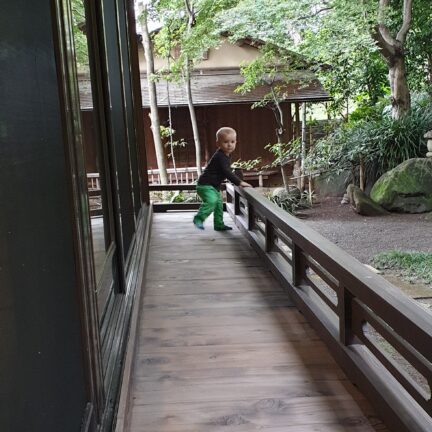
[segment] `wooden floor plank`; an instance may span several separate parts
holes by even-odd
[[[212,221],[208,222],[205,231],[197,231],[191,222],[193,213],[155,214],[146,284],[138,332],[131,387],[129,432],[251,432],[255,431],[282,432],[333,432],[346,431],[369,432],[386,430],[366,400],[348,381],[317,335],[268,271],[237,229],[222,233],[212,230]]]
[[[230,430],[241,431],[269,429],[273,432],[277,430],[334,431],[374,431],[369,419],[373,419],[373,413],[364,414],[350,397],[337,396],[324,400],[320,397],[309,396],[289,399],[285,398],[269,398],[241,400],[225,402],[214,401],[210,404],[205,402],[173,404],[156,412],[152,411],[153,406],[141,406],[137,407],[132,423],[147,430],[158,430],[183,431],[187,430],[214,431],[219,431],[226,427]]]
[[[275,285],[274,280],[270,275],[265,274],[251,279],[239,278],[234,279],[223,278],[215,280],[196,279],[193,284],[187,280],[146,280],[146,295],[172,295],[195,294],[201,294],[212,293],[216,294],[225,293],[235,293],[248,292],[253,293],[282,292],[280,285]]]
[[[283,342],[290,341],[299,341],[306,338],[310,340],[320,340],[316,334],[307,323],[301,323],[293,322],[288,325],[283,326],[279,326],[257,323],[247,326],[237,327],[233,332],[233,327],[225,325],[211,326],[168,327],[157,328],[149,327],[143,328],[140,335],[142,342],[147,348],[154,347],[206,346],[215,345],[236,345],[243,344],[245,340],[252,344]]]

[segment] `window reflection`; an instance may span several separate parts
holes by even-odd
[[[87,175],[87,182],[93,250],[96,279],[99,280],[102,274],[109,244],[108,213],[103,201],[106,194],[104,187],[105,183],[103,175],[104,171],[103,157],[96,127],[97,123],[93,106],[93,94],[92,83],[90,75],[89,58],[86,30],[86,19],[84,5],[82,0],[72,0],[73,26],[77,69],[80,92],[80,107],[81,121],[85,158],[85,167]]]

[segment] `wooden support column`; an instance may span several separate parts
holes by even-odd
[[[347,346],[353,343],[352,320],[352,303],[354,298],[350,292],[344,287],[341,288],[338,298],[339,312],[339,335],[341,343]]]
[[[292,251],[292,281],[293,285],[297,287],[301,285],[304,279],[305,271],[304,260],[302,256],[302,250],[293,242]]]
[[[236,191],[234,191],[234,211],[235,215],[240,215],[240,196],[238,192]]]
[[[275,239],[274,227],[272,223],[267,219],[266,218],[265,225],[265,250],[267,253],[272,252]]]
[[[253,207],[251,203],[249,201],[248,204],[248,230],[251,231],[254,229],[255,225],[255,215]]]
[[[287,103],[283,105],[284,108],[286,125],[285,130],[286,138],[287,142],[290,142],[293,138],[293,125],[292,110],[291,103]]]

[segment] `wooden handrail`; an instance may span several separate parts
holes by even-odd
[[[363,391],[385,421],[390,429],[399,432],[432,431],[432,406],[430,392],[432,381],[432,315],[390,283],[367,268],[357,260],[299,220],[274,204],[250,187],[244,189],[227,185],[227,210],[240,228],[277,278],[288,291],[296,305],[309,320],[326,343],[338,362],[349,376]],[[411,365],[427,384],[429,389],[422,387],[377,343],[371,340],[372,331],[377,333],[397,351],[398,355]],[[257,218],[265,223],[258,228],[256,222]],[[246,208],[239,205],[240,201],[246,202]]]

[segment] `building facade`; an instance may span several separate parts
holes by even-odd
[[[0,229],[1,244],[0,253],[0,430],[6,432],[48,432],[105,431],[111,429],[116,410],[132,306],[142,278],[146,245],[146,232],[150,219],[147,183],[146,163],[133,0],[100,0],[83,4],[73,0],[58,0],[37,2],[2,1],[0,21],[0,200],[1,204]],[[96,144],[92,152],[100,176],[94,185],[84,163],[89,153],[84,144],[77,75],[77,53],[79,46],[74,34],[77,27],[81,28],[86,39],[93,113],[91,133]],[[96,191],[99,201],[98,212],[91,212],[92,193]],[[83,13],[78,23],[74,14],[80,6]]]

